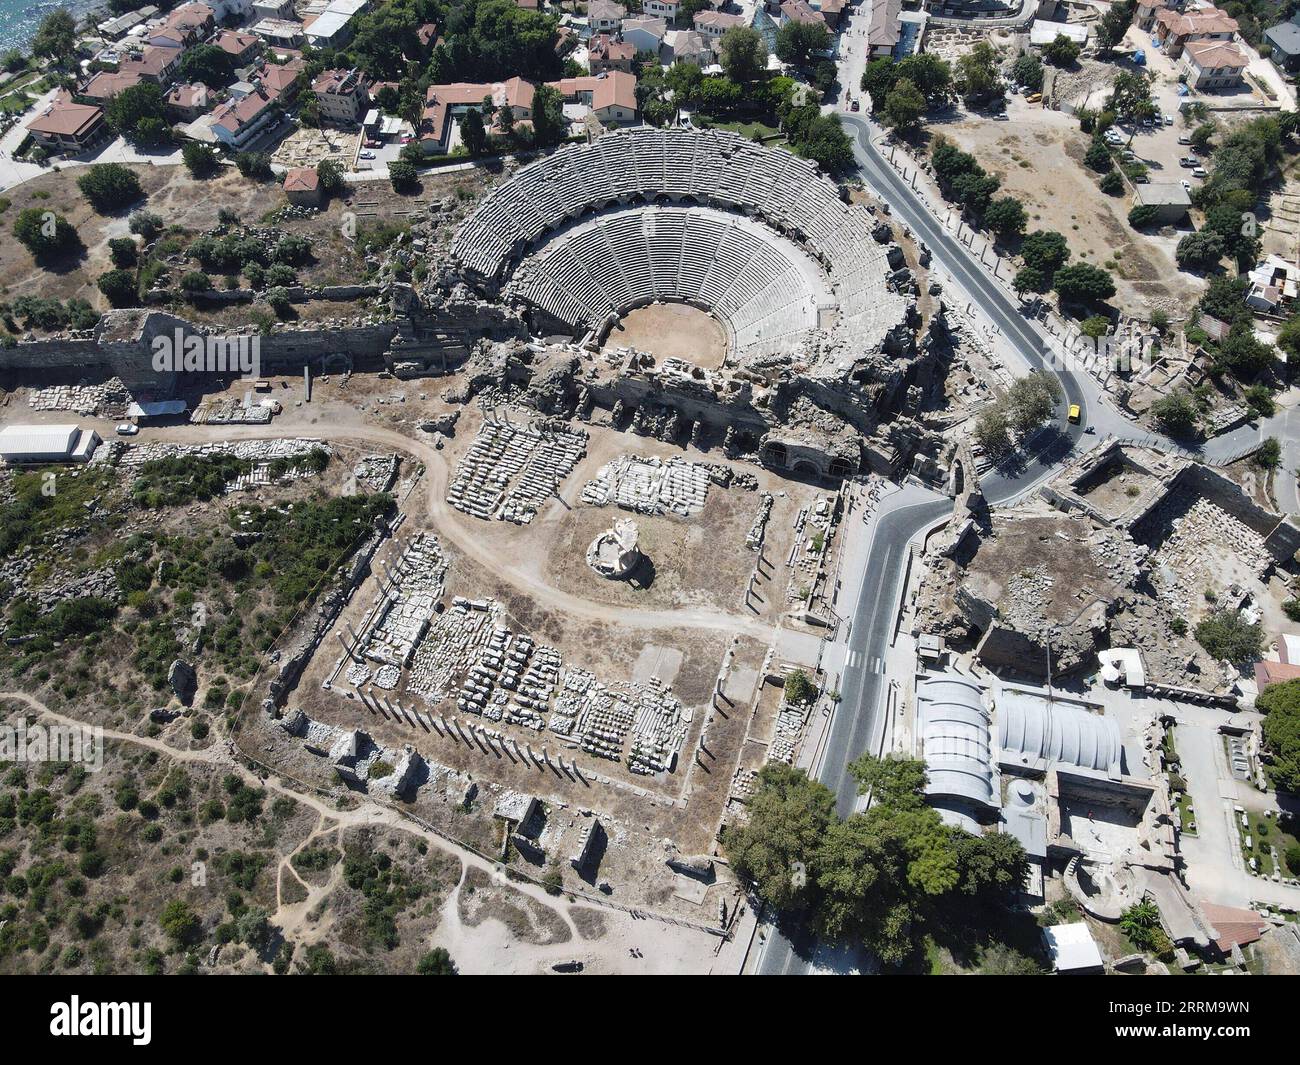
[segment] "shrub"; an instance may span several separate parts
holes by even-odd
[[[1213,612],[1195,628],[1195,638],[1213,658],[1234,663],[1242,663],[1257,660],[1262,652],[1262,630],[1259,624],[1250,624],[1236,611],[1221,609]]]
[[[124,269],[113,269],[101,275],[97,281],[97,286],[114,308],[134,306],[138,303],[136,278],[132,271]]]
[[[135,241],[127,237],[110,239],[109,244],[110,255],[115,267],[125,269],[133,268],[138,262],[138,249]]]
[[[100,212],[116,210],[140,198],[143,194],[139,180],[134,172],[121,163],[93,164],[77,181],[78,187],[95,208]]]

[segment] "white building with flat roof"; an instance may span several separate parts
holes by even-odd
[[[83,430],[75,424],[16,424],[0,430],[0,458],[9,465],[61,462],[87,462],[102,439],[93,430]]]

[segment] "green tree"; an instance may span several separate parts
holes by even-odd
[[[182,156],[184,164],[193,176],[200,178],[210,175],[218,169],[218,158],[213,148],[206,143],[195,141],[187,141],[182,150]]]
[[[1065,237],[1057,231],[1036,230],[1026,235],[1021,244],[1020,252],[1021,258],[1025,265],[1041,271],[1045,275],[1050,277],[1069,260],[1070,253]]]
[[[1199,151],[1204,152],[1210,148],[1211,142],[1217,131],[1217,126],[1213,121],[1200,124],[1193,131],[1190,136],[1191,145]]]
[[[720,63],[727,76],[736,83],[746,85],[756,80],[766,71],[768,54],[760,33],[751,27],[733,26],[722,35],[720,43]]]
[[[1014,445],[1010,430],[1010,423],[1006,413],[1002,406],[995,403],[985,408],[978,416],[974,431],[974,438],[991,460],[997,461],[1010,453]]]
[[[1175,257],[1179,266],[1185,269],[1209,269],[1218,265],[1225,252],[1223,240],[1220,234],[1204,229],[1181,237],[1175,251]]]
[[[777,33],[775,45],[776,56],[782,61],[801,68],[808,66],[813,55],[825,52],[830,47],[830,33],[823,23],[807,23],[791,20],[781,27]]]
[[[1099,50],[1104,54],[1111,52],[1124,37],[1132,21],[1136,6],[1135,0],[1117,0],[1107,11],[1099,21],[1094,36]]]
[[[326,195],[332,195],[342,190],[345,184],[342,168],[339,163],[331,159],[323,159],[317,164],[316,171],[319,188]]]
[[[200,920],[187,903],[180,899],[173,899],[166,904],[160,916],[159,923],[164,933],[177,945],[187,945],[195,940],[201,928]]]
[[[97,286],[114,308],[128,307],[138,305],[137,284],[134,271],[118,268],[102,274],[97,281]]]
[[[1100,173],[1104,173],[1112,169],[1113,161],[1109,148],[1102,136],[1098,134],[1092,138],[1084,160],[1088,167]]]
[[[81,247],[81,240],[76,230],[63,216],[44,208],[30,207],[21,211],[15,221],[13,228],[14,235],[38,261],[75,251]]]
[[[1128,224],[1135,229],[1142,229],[1156,221],[1159,213],[1158,207],[1148,204],[1136,204],[1129,212],[1127,218]]]
[[[1160,428],[1171,435],[1180,437],[1190,435],[1195,430],[1198,419],[1198,409],[1190,394],[1181,390],[1170,393],[1156,401],[1151,408],[1152,414]]]
[[[119,209],[139,199],[143,194],[139,179],[131,169],[119,163],[93,164],[77,180],[78,187],[95,208],[102,213]]]
[[[1044,78],[1043,66],[1039,59],[1031,54],[1026,53],[1019,56],[1012,65],[1011,76],[1015,82],[1030,92],[1038,92],[1042,89]]]
[[[835,795],[824,785],[808,778],[804,771],[771,761],[760,771],[757,787],[749,805],[749,818],[745,823],[729,826],[722,836],[723,847],[738,876],[756,883],[759,896],[780,911],[802,910],[815,897],[809,865],[826,832],[835,819]]]
[[[916,129],[926,109],[926,101],[920,91],[910,80],[902,79],[895,85],[886,98],[882,113],[882,120],[886,125],[903,133],[907,133]]]
[[[1064,68],[1072,66],[1077,59],[1081,51],[1080,46],[1068,37],[1063,34],[1058,33],[1051,43],[1044,50],[1044,57],[1051,65]]]
[[[955,68],[954,86],[956,90],[966,104],[971,107],[986,107],[1004,100],[1005,88],[998,71],[999,56],[997,50],[989,42],[981,40],[973,48],[958,59]]]
[[[135,240],[129,237],[110,239],[109,244],[110,255],[115,267],[126,269],[133,268],[138,260],[138,248]]]
[[[458,975],[458,969],[446,949],[439,947],[421,956],[417,964],[416,971],[418,975]]]
[[[1109,271],[1086,263],[1079,263],[1060,268],[1054,276],[1053,287],[1063,300],[1082,302],[1096,302],[1108,299],[1116,293],[1113,279]]]
[[[75,58],[77,32],[75,18],[67,8],[57,8],[42,19],[31,42],[31,48],[34,55],[51,59],[58,66],[65,67],[70,65]]]
[[[1270,436],[1263,441],[1252,457],[1254,464],[1266,470],[1276,470],[1281,464],[1281,446],[1278,438]]]
[[[1246,663],[1258,660],[1262,651],[1262,630],[1259,624],[1248,623],[1240,613],[1234,610],[1219,609],[1215,611],[1199,623],[1194,632],[1195,638],[1213,658],[1234,663]]]
[[[1300,681],[1292,680],[1267,686],[1256,698],[1256,709],[1265,715],[1261,727],[1263,743],[1271,759],[1265,763],[1266,771],[1271,781],[1278,790],[1293,793],[1300,792]],[[1292,854],[1288,850],[1287,861],[1293,872],[1300,872],[1300,863],[1291,863]]]
[[[156,134],[157,125],[167,128],[164,95],[159,85],[148,81],[142,81],[115,94],[108,102],[105,109],[105,119],[111,130],[139,141],[151,141]]]
[[[390,162],[388,168],[391,185],[395,192],[406,193],[418,190],[420,184],[417,170],[413,164],[399,159]]]
[[[1022,295],[1028,292],[1034,292],[1039,293],[1046,292],[1048,288],[1047,279],[1040,268],[1029,266],[1023,266],[1014,276],[1012,284],[1016,292]]]
[[[535,91],[533,105],[533,127],[535,140],[538,145],[547,146],[558,144],[564,137],[567,131],[568,124],[563,114],[563,101],[558,89],[541,84]]]
[[[482,155],[487,145],[487,134],[482,117],[476,108],[470,108],[460,119],[461,140],[469,154],[474,157]]]
[[[1009,196],[1004,196],[992,201],[984,214],[984,220],[987,226],[1003,237],[1017,236],[1023,232],[1027,223],[1027,214],[1023,205],[1019,200]]]
[[[180,80],[190,83],[200,83],[214,89],[223,88],[232,82],[235,65],[234,57],[216,45],[201,43],[183,50],[177,66],[177,73]]]

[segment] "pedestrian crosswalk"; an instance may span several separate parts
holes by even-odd
[[[844,664],[844,669],[852,669],[863,668],[867,672],[881,674],[885,672],[883,659],[879,656],[866,656],[860,651],[846,649]]]

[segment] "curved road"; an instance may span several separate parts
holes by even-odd
[[[872,143],[873,126],[857,115],[839,114],[842,121],[856,133],[855,152],[864,181],[930,250],[933,258],[978,305],[1029,368],[1053,373],[1062,384],[1061,425],[1066,404],[1078,404],[1083,412],[1080,426],[1070,426],[1037,455],[1031,455],[1020,469],[991,471],[980,482],[990,505],[1009,503],[1052,475],[1073,454],[1088,425],[1098,430],[1097,440],[1106,435],[1187,453],[1185,449],[1134,424],[1104,398],[1099,382],[1086,373],[1056,366],[1047,337],[1019,313],[1018,304],[935,218]],[[853,613],[848,660],[841,683],[841,702],[835,713],[817,777],[836,793],[838,813],[845,817],[853,811],[858,798],[854,781],[847,775],[847,764],[877,745],[883,722],[881,711],[888,686],[884,673],[869,666],[883,661],[892,637],[910,539],[951,511],[952,501],[910,488],[886,500],[880,507]],[[771,930],[755,970],[764,975],[809,974],[818,943],[802,929]],[[1260,440],[1261,427],[1254,424],[1212,440],[1195,457],[1214,462],[1231,456]],[[1263,424],[1289,427],[1283,414]],[[845,957],[837,951],[835,965],[842,965]]]

